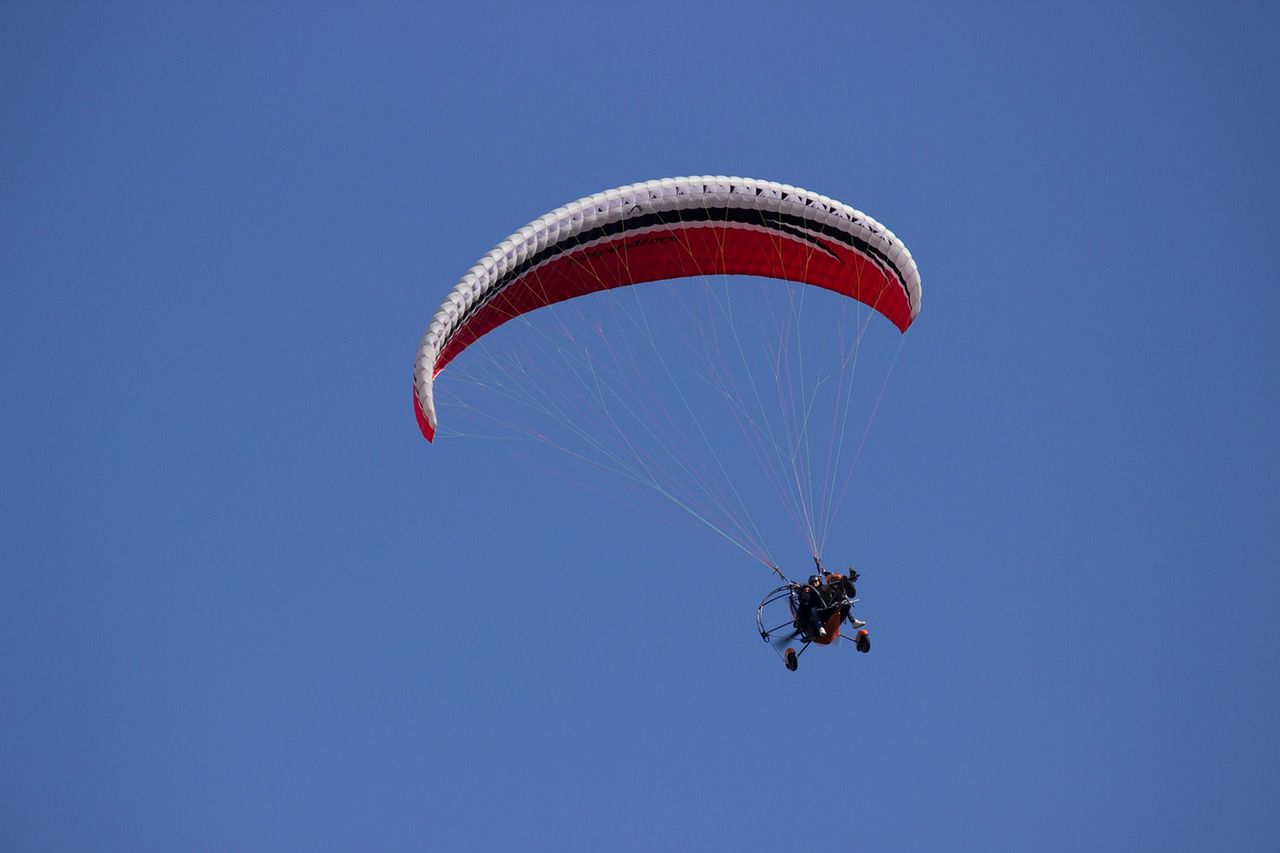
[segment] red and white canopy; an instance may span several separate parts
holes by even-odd
[[[830,198],[788,185],[739,177],[705,176],[664,179],[634,184],[583,198],[538,218],[504,240],[475,264],[447,295],[421,338],[414,369],[414,398],[418,424],[428,442],[433,439],[437,422],[433,401],[433,380],[453,358],[490,330],[519,315],[578,296],[642,282],[707,275],[755,275],[822,287],[868,304],[904,332],[920,312],[920,276],[909,251],[895,235],[871,217]]]

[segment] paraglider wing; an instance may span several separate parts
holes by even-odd
[[[705,176],[666,179],[635,184],[587,197],[547,214],[509,236],[470,269],[446,297],[422,336],[414,368],[414,403],[420,429],[429,442],[433,439],[437,422],[433,399],[433,381],[446,365],[480,337],[510,319],[542,307],[598,291],[645,282],[705,275],[754,275],[822,287],[868,304],[904,332],[920,311],[920,277],[909,251],[891,232],[865,214],[824,196],[784,184],[737,177]]]

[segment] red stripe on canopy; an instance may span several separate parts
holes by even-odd
[[[911,324],[910,307],[904,290],[895,278],[852,249],[829,240],[821,240],[827,251],[803,240],[761,230],[718,226],[694,225],[626,235],[564,253],[513,280],[472,315],[447,341],[435,366],[434,375],[481,336],[513,318],[545,306],[595,292],[639,283],[703,275],[754,275],[819,286],[863,302],[879,312],[903,332]]]

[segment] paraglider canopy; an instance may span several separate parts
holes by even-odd
[[[632,284],[707,275],[753,275],[822,287],[867,304],[904,332],[920,312],[920,276],[909,251],[889,230],[862,212],[822,195],[784,184],[739,177],[705,176],[667,179],[634,184],[587,197],[542,216],[505,239],[473,266],[447,295],[421,338],[414,369],[414,403],[419,427],[429,442],[434,438],[437,420],[433,397],[433,381],[450,361],[483,335],[516,316],[575,297]]]

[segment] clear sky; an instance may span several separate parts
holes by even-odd
[[[1020,4],[541,3],[488,5],[260,3],[8,4],[0,12],[0,842],[2,850],[781,850],[1274,850],[1280,847],[1280,647],[1274,631],[1280,588],[1279,240],[1280,65],[1268,3]],[[834,560],[857,562],[877,646],[870,655],[812,651],[791,675],[754,635],[754,607],[772,579],[760,565],[679,525],[667,527],[483,441],[421,441],[410,406],[410,362],[426,321],[457,276],[508,232],[569,199],[632,181],[701,173],[750,175],[814,188],[872,213],[910,245],[923,274],[924,312],[908,333],[864,456]]]

